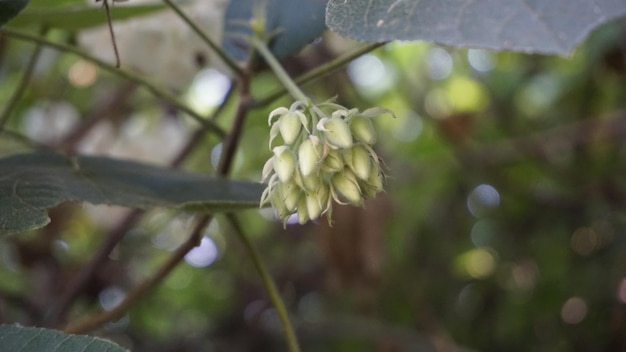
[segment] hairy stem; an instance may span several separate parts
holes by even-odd
[[[163,0],[183,21],[187,23],[192,30],[212,49],[217,53],[217,54],[224,62],[236,75],[241,76],[244,74],[242,69],[233,58],[229,55],[218,45],[199,28],[196,23],[183,12],[178,5],[174,4],[171,0]]]
[[[302,85],[308,83],[326,76],[350,62],[356,58],[364,54],[372,51],[386,44],[385,41],[381,43],[372,43],[363,45],[355,50],[340,56],[330,61],[315,68],[295,79],[295,84]],[[254,101],[253,107],[262,107],[281,97],[288,92],[284,87],[276,91]]]
[[[129,81],[134,82],[149,90],[152,94],[169,102],[177,108],[187,114],[209,130],[221,137],[224,137],[226,133],[218,125],[211,121],[204,118],[173,95],[141,76],[132,72],[117,68],[113,65],[109,64],[90,55],[73,46],[68,45],[51,41],[43,37],[30,34],[19,30],[6,27],[1,27],[0,32],[8,37],[29,41],[54,48],[58,50],[71,53],[93,63],[100,68]]]
[[[282,326],[284,331],[288,346],[290,352],[296,352],[300,351],[298,341],[293,327],[290,321],[288,313],[284,303],[279,293],[275,283],[262,260],[258,251],[252,242],[244,232],[234,214],[228,213],[226,216],[233,229],[244,245],[254,265],[260,276],[279,317]]]
[[[267,63],[288,92],[290,93],[295,100],[299,100],[306,104],[309,100],[307,96],[301,91],[281,65],[268,48],[265,43],[258,38],[253,36],[250,40],[251,43]]]

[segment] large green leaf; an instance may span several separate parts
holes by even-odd
[[[609,20],[626,14],[626,1],[622,0],[412,0],[330,0],[327,7],[326,22],[330,29],[342,35],[363,41],[420,40],[432,41],[457,47],[481,47],[490,49],[567,55],[597,26]]]
[[[45,226],[49,221],[46,210],[66,201],[84,201],[95,204],[108,204],[140,208],[163,207],[182,208],[197,211],[217,211],[257,207],[264,187],[258,183],[212,178],[205,175],[194,174],[127,161],[102,157],[79,156],[70,158],[62,155],[50,153],[34,153],[8,156],[0,159],[0,233],[13,233]]]
[[[101,7],[94,7],[81,3],[74,2],[72,5],[63,6],[66,2],[51,2],[50,6],[46,6],[39,0],[35,6],[28,6],[20,15],[10,22],[11,26],[43,25],[51,27],[69,30],[75,30],[88,28],[98,26],[107,22],[105,10]],[[152,5],[110,6],[112,20],[120,20],[132,17],[149,14],[156,11],[164,9],[164,4]]]
[[[248,24],[257,17],[265,15],[266,31],[274,35],[270,48],[277,57],[282,58],[300,49],[320,35],[326,28],[324,17],[324,11],[328,0],[238,0],[229,2],[226,12],[225,19],[224,37],[223,41],[225,50],[232,56],[240,60],[246,59],[250,48],[244,37],[253,34]]]
[[[79,335],[71,335],[58,331],[49,329],[18,326],[0,325],[0,352],[127,352],[129,351],[109,341],[95,337]]]
[[[21,11],[25,8],[28,3],[28,0],[0,0],[0,26],[1,26],[14,17]]]

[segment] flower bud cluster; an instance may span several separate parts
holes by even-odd
[[[284,107],[277,108],[270,113],[268,123],[271,127],[269,147],[274,154],[266,163],[263,169],[263,181],[269,180],[261,199],[261,206],[270,203],[276,210],[279,217],[285,222],[293,214],[297,214],[300,224],[319,218],[325,212],[330,217],[333,200],[341,204],[362,205],[364,199],[371,198],[383,189],[384,174],[381,170],[381,162],[372,147],[376,140],[376,134],[370,119],[391,111],[381,108],[373,108],[360,112],[356,109],[348,109],[335,103],[323,103],[316,106],[297,101],[288,109]],[[283,145],[273,146],[273,142],[280,136],[282,140]]]

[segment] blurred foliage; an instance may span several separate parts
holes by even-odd
[[[388,191],[359,209],[338,206],[332,228],[325,223],[287,226],[285,230],[268,209],[243,211],[238,217],[270,267],[292,316],[304,351],[531,351],[626,351],[626,137],[626,22],[618,21],[602,27],[569,58],[459,50],[423,43],[392,43],[351,63],[347,68],[304,88],[321,101],[337,95],[340,104],[357,107],[384,106],[396,112],[397,118],[377,118],[380,140],[377,148],[389,167]],[[118,322],[107,324],[99,333],[134,351],[283,351],[284,345],[278,320],[254,268],[227,222],[218,216],[205,233],[208,245],[199,248],[215,255],[211,261],[188,261],[177,268],[158,289]],[[83,61],[45,49],[27,91],[7,127],[39,142],[56,145],[101,110],[106,112],[77,143],[77,150],[164,164],[170,161],[198,126],[175,117],[172,107],[97,69],[94,80],[78,84],[69,74]],[[50,226],[18,237],[0,238],[0,321],[30,325],[46,324],[47,315],[72,278],[93,255],[105,234],[121,220],[126,208],[65,204],[50,212]],[[139,225],[130,230],[83,292],[69,314],[70,321],[99,307],[109,307],[150,274],[190,232],[193,215],[156,209],[147,213]],[[267,156],[267,113],[276,106],[290,104],[285,98],[251,112],[246,119],[233,170],[233,177],[258,181]],[[6,103],[31,50],[29,46],[0,37],[0,104]],[[329,35],[284,63],[294,77],[330,59],[354,44]],[[188,170],[214,173],[217,138],[209,134],[182,167]],[[257,98],[279,86],[272,75],[261,73],[252,81],[252,95]],[[30,149],[9,136],[0,135],[1,156]],[[217,122],[229,129],[237,105],[230,100]],[[63,31],[49,34],[63,39]]]

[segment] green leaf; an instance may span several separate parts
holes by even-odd
[[[50,329],[18,326],[0,325],[0,352],[127,352],[129,351],[109,341],[95,337],[80,335],[73,335]]]
[[[4,25],[8,21],[17,15],[21,11],[25,8],[28,3],[28,0],[0,0],[0,26]]]
[[[210,176],[195,174],[110,158],[83,156],[71,157],[50,153],[32,153],[8,156],[0,159],[0,233],[14,233],[45,226],[49,221],[46,210],[63,202],[74,201],[84,201],[95,204],[106,204],[140,208],[169,207],[198,211],[219,211],[258,207],[261,194],[264,188],[263,184],[208,177]]]
[[[244,38],[252,34],[249,24],[252,19],[260,13],[266,14],[266,32],[275,35],[269,47],[274,55],[281,58],[291,54],[300,49],[320,35],[326,28],[324,20],[324,11],[328,0],[239,0],[230,1],[226,10],[223,42],[225,50],[232,56],[240,60],[245,60],[251,48]]]
[[[51,2],[50,6],[45,6],[40,2],[35,6],[30,6],[21,13],[21,14],[9,23],[13,26],[22,26],[37,25],[69,30],[76,30],[89,28],[105,24],[107,21],[105,10],[100,6],[94,7],[83,4],[78,4],[74,1],[72,5],[64,6],[64,2],[61,1]],[[112,20],[121,20],[137,16],[149,14],[156,11],[164,9],[164,5],[161,4],[157,5],[110,6]]]
[[[496,50],[518,51],[530,53],[557,54],[564,55],[570,54],[577,44],[583,40],[592,29],[605,22],[626,14],[626,0],[603,0],[599,1],[577,0],[380,0],[329,0],[326,12],[326,23],[330,29],[344,36],[359,40],[375,42],[393,40],[419,40],[432,41],[456,47],[479,47]]]

